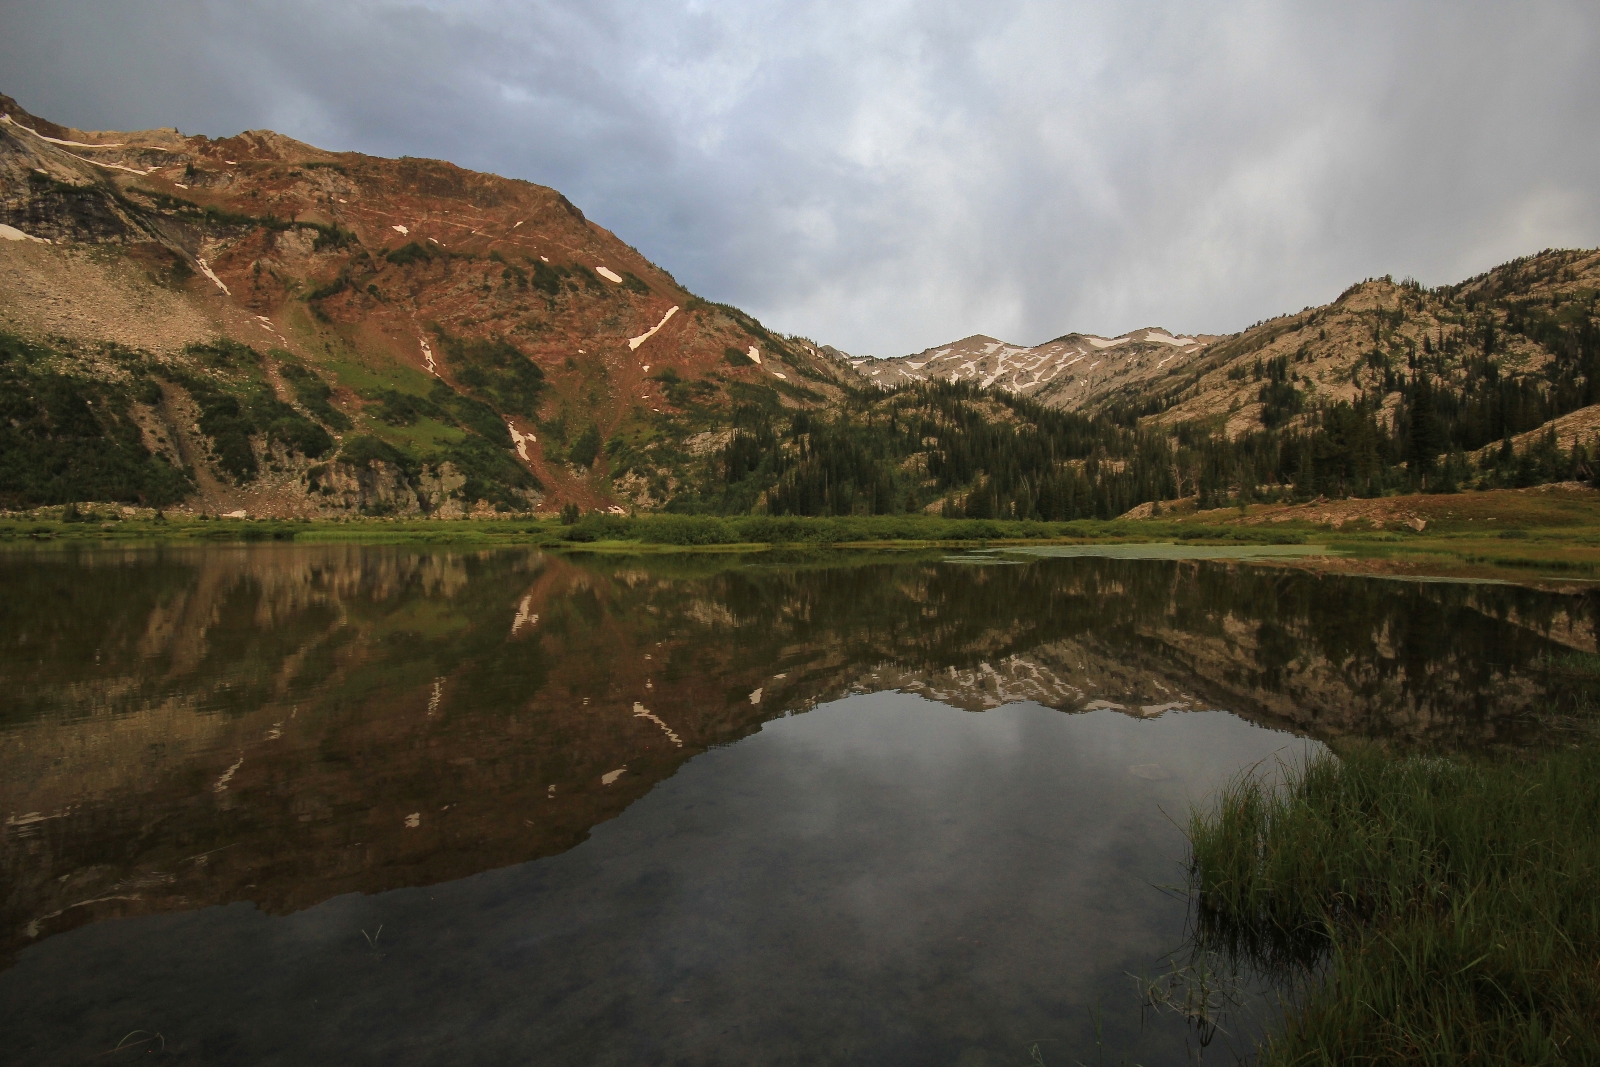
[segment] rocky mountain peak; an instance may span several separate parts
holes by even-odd
[[[854,358],[849,362],[865,379],[886,389],[917,381],[969,381],[981,387],[994,387],[1066,410],[1077,410],[1112,392],[1175,373],[1215,338],[1174,334],[1160,327],[1145,327],[1113,338],[1072,332],[1034,347],[1024,347],[979,334],[910,355],[890,359]]]

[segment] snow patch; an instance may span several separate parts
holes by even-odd
[[[783,380],[787,380],[787,376],[781,372],[774,371],[773,373],[775,377]]]
[[[1098,349],[1104,349],[1114,347],[1128,343],[1129,338],[1106,339],[1090,337],[1086,339],[1090,345]]]
[[[517,430],[512,421],[508,419],[506,423],[519,457],[527,462],[529,458],[527,452],[527,442],[533,438],[523,435]]]
[[[115,148],[124,146],[123,142],[100,144],[92,144],[54,138],[39,133],[35,130],[17,123],[7,114],[0,114],[0,124],[11,125],[31,133],[43,140],[58,145],[88,148]]]
[[[38,243],[53,243],[49,240],[31,235],[9,225],[0,224],[0,239],[11,241],[30,241]]]
[[[224,514],[222,517],[232,519],[244,519],[248,518],[247,510],[239,509]]]
[[[630,339],[628,343],[630,350],[635,350],[658,331],[679,311],[679,306],[673,305],[665,314],[658,324],[645,333]]]
[[[620,284],[623,280],[621,276],[612,271],[608,268],[603,266],[597,266],[595,272],[602,277],[614,283]]]
[[[230,291],[211,269],[204,258],[198,258],[197,263],[203,275],[209,279],[226,295],[231,295]]]
[[[403,235],[409,235],[409,230],[407,226],[395,224],[390,227],[395,231]]]
[[[763,688],[758,688],[749,694],[749,700],[752,705],[759,705],[761,701],[763,693]]]
[[[754,362],[759,365],[761,364],[762,360],[757,347],[753,345],[749,347],[747,355]]]
[[[405,817],[404,824],[405,828],[418,828],[420,825],[421,817],[420,812],[416,812],[410,814]]]
[[[1154,342],[1184,347],[1198,343],[1196,339],[1192,338],[1175,337],[1159,331],[1152,330],[1146,334],[1144,340],[1148,342]]]
[[[73,153],[66,153],[75,158],[92,165],[108,169],[116,169],[137,175],[144,176],[154,172],[156,168],[142,170],[121,164],[111,163],[105,163],[77,155]]]
[[[609,772],[604,773],[601,777],[602,784],[608,786],[612,784],[626,772],[626,766]]]
[[[428,371],[432,374],[437,377],[436,363],[433,354],[429,345],[425,338],[419,335],[419,341]]]

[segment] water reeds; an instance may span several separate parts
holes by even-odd
[[[1261,1047],[1261,1064],[1600,1064],[1600,750],[1587,747],[1497,761],[1399,758],[1368,749],[1312,757],[1277,781],[1256,772],[1237,779],[1191,821],[1191,868],[1200,942],[1235,953],[1285,980],[1285,1018]]]

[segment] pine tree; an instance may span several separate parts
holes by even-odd
[[[1424,489],[1437,464],[1437,458],[1444,445],[1443,434],[1435,408],[1434,389],[1425,374],[1419,374],[1413,380],[1409,407],[1408,458],[1413,477]]]

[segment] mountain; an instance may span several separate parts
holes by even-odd
[[[108,498],[257,514],[437,513],[552,507],[567,501],[598,509],[666,487],[687,453],[678,446],[740,403],[783,409],[825,404],[854,376],[841,362],[771,333],[741,311],[700,300],[554,190],[429,160],[327,152],[263,130],[214,141],[168,129],[123,133],[87,132],[51,124],[0,95],[0,314],[12,439],[0,451],[0,505]]]
[[[1351,286],[1332,303],[1272,319],[1211,345],[1181,374],[1142,400],[1160,426],[1206,422],[1233,438],[1258,428],[1313,423],[1323,409],[1341,404],[1364,407],[1381,421],[1397,427],[1408,421],[1410,402],[1420,380],[1440,396],[1428,417],[1443,420],[1438,451],[1475,450],[1600,401],[1600,332],[1596,323],[1596,294],[1600,289],[1600,250],[1547,250],[1455,284],[1430,289],[1410,280],[1370,279]]]
[[[1073,333],[1030,349],[979,335],[897,360],[860,360],[805,338],[778,336],[738,309],[701,300],[554,190],[434,161],[327,152],[263,130],[214,141],[169,130],[97,134],[54,125],[0,99],[0,509],[99,501],[211,513],[284,516],[516,514],[560,508],[814,515],[932,511],[978,518],[1111,518],[1163,500],[1191,506],[1592,480],[1600,473],[1600,250],[1547,250],[1451,286],[1368,278],[1331,302],[1223,337],[1177,335],[1149,327],[1113,339]]]
[[[974,382],[981,388],[993,387],[1064,410],[1079,410],[1112,393],[1155,381],[1182,369],[1215,337],[1174,335],[1160,328],[1144,328],[1112,338],[1072,333],[1031,348],[1019,347],[981,334],[911,355],[888,359],[852,358],[848,362],[867,380],[885,389],[920,381]]]
[[[1102,516],[1131,494],[1210,507],[1233,501],[1505,487],[1600,479],[1600,249],[1554,249],[1508,262],[1463,282],[1431,288],[1387,276],[1358,282],[1328,304],[1263,321],[1236,335],[1188,339],[1150,330],[1134,331],[1124,344],[1072,335],[1036,349],[1020,349],[981,335],[899,360],[848,360],[864,378],[891,390],[924,379],[967,382],[1088,417],[1095,430],[1079,437],[1094,444],[1064,457],[1059,468],[1084,471]],[[997,491],[996,514],[1026,514],[1040,478],[992,470],[1013,487]],[[1104,383],[1066,377],[1109,349],[1122,359],[1094,369],[1111,377]],[[1116,464],[1109,472],[1095,470],[1095,458]],[[1108,493],[1099,490],[1108,476],[1117,483]]]

